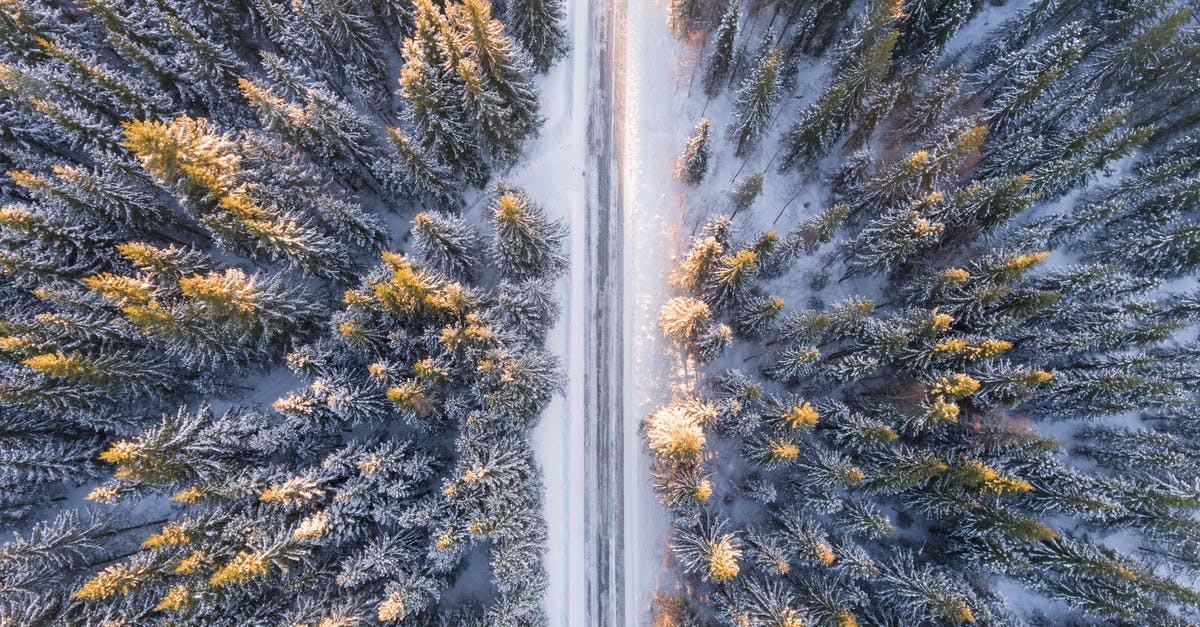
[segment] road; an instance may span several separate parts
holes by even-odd
[[[624,210],[620,155],[623,151],[625,0],[590,0],[591,22],[589,32],[594,44],[590,70],[591,84],[587,130],[588,162],[586,173],[585,268],[587,276],[584,377],[585,433],[584,504],[587,624],[591,625],[624,625],[630,617],[625,606],[625,449],[626,439],[624,327]]]
[[[673,109],[657,110],[663,91],[643,92],[642,86],[671,84],[675,63],[673,43],[662,44],[666,29],[665,0],[580,0],[565,3],[572,40],[571,55],[542,80],[544,128],[523,165],[509,176],[556,216],[570,223],[570,278],[559,286],[564,311],[547,344],[562,358],[568,381],[564,396],[553,401],[534,434],[535,449],[545,474],[548,551],[545,559],[550,582],[545,604],[549,624],[557,626],[613,626],[646,624],[650,598],[663,580],[662,552],[669,527],[665,516],[651,490],[649,457],[637,430],[642,416],[670,393],[660,381],[673,365],[664,362],[656,321],[671,264],[671,243],[679,238],[677,202],[662,195],[675,186],[670,172],[671,152],[684,134]],[[643,97],[656,99],[643,107]]]

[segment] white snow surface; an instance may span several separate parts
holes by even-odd
[[[566,3],[571,45],[569,55],[540,80],[542,116],[546,117],[539,138],[528,148],[520,166],[505,177],[522,188],[553,217],[566,220],[571,228],[569,239],[570,271],[558,286],[563,312],[547,340],[547,348],[559,356],[568,382],[564,395],[554,398],[533,433],[533,445],[543,473],[546,492],[544,504],[549,536],[545,560],[550,584],[544,603],[550,625],[586,625],[584,538],[584,438],[583,349],[585,253],[583,218],[586,208],[584,170],[587,157],[588,77],[589,60],[588,3],[579,0]]]
[[[688,97],[689,61],[696,51],[668,33],[666,0],[616,0],[626,2],[625,77],[614,89],[623,90],[625,104],[620,159],[624,206],[625,382],[624,477],[625,515],[625,614],[627,622],[647,625],[652,598],[657,591],[671,592],[676,584],[668,566],[666,545],[670,530],[669,516],[652,491],[651,458],[638,429],[643,417],[691,386],[694,376],[677,351],[657,330],[658,309],[669,292],[668,277],[682,243],[687,240],[684,224],[688,205],[681,185],[673,178],[673,162],[685,136],[690,132],[700,107]]]

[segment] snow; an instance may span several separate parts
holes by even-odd
[[[647,624],[652,597],[656,590],[674,590],[675,582],[665,560],[670,517],[652,492],[651,456],[643,444],[638,426],[643,417],[695,383],[674,347],[657,330],[658,311],[671,290],[667,279],[677,260],[678,248],[690,236],[685,223],[687,203],[683,188],[673,177],[673,161],[698,118],[704,102],[688,98],[689,66],[697,50],[668,35],[666,2],[627,0],[627,18],[624,90],[625,113],[621,163],[625,206],[625,340],[626,369],[625,484],[625,602],[627,619],[637,624]]]
[[[548,337],[547,347],[560,357],[568,382],[565,394],[554,399],[533,433],[534,449],[544,474],[545,498],[544,506],[549,538],[545,561],[550,584],[544,602],[550,625],[586,625],[584,538],[584,455],[583,332],[586,241],[582,223],[585,209],[584,167],[587,155],[586,128],[588,105],[589,38],[587,32],[590,17],[587,2],[567,2],[567,23],[572,42],[569,57],[555,65],[540,81],[542,113],[545,119],[539,138],[529,146],[522,164],[506,178],[523,189],[553,217],[566,220],[571,228],[569,240],[570,275],[559,283],[559,296],[564,312]]]

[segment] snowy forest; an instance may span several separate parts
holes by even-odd
[[[684,79],[706,111],[676,146],[675,176],[704,214],[681,247],[657,326],[695,371],[694,385],[646,416],[641,432],[654,457],[654,490],[672,518],[670,552],[680,584],[657,595],[653,624],[682,626],[1189,625],[1200,619],[1200,421],[1197,271],[1200,267],[1200,40],[1195,3],[1170,0],[796,0],[758,1],[674,0],[670,5],[670,32],[698,51]]]
[[[495,9],[483,0],[437,3],[427,0],[5,0],[0,7],[0,182],[0,516],[6,536],[0,550],[0,625],[352,625],[367,624],[524,625],[542,622],[545,532],[541,479],[527,435],[563,376],[542,341],[560,311],[553,283],[565,268],[564,227],[523,190],[495,175],[514,162],[541,122],[535,78],[564,55],[563,7],[557,0],[512,0]]]
[[[0,0],[0,626],[483,627],[650,625],[657,627],[1185,626],[1200,622],[1200,4],[1183,0]]]

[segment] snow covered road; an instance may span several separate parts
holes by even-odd
[[[625,412],[624,279],[624,205],[622,201],[623,104],[625,0],[594,0],[591,5],[592,84],[587,133],[588,156],[587,191],[587,211],[583,217],[587,247],[587,292],[583,389],[585,412],[585,555],[587,563],[587,625],[621,625],[627,622],[625,603],[625,549],[624,500],[627,417]]]
[[[670,172],[677,122],[655,130],[663,116],[641,117],[642,80],[660,81],[673,72],[675,42],[667,40],[666,10],[661,0],[580,0],[567,3],[573,50],[541,83],[545,124],[528,160],[509,176],[554,214],[570,222],[571,273],[560,289],[565,310],[548,343],[561,356],[569,382],[563,398],[556,399],[535,433],[535,444],[546,478],[546,514],[550,538],[546,560],[550,583],[545,607],[551,625],[646,625],[652,594],[663,582],[662,556],[668,529],[664,515],[651,490],[648,459],[637,429],[642,416],[670,393],[660,381],[673,369],[653,323],[663,294],[683,205],[662,203],[658,198],[674,187]],[[666,56],[645,53],[659,48]]]

